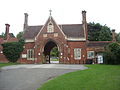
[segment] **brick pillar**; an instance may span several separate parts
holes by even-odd
[[[10,25],[9,24],[5,24],[6,26],[5,38],[5,40],[8,40],[10,36],[9,35],[9,29]]]
[[[115,33],[115,29],[113,29],[112,32],[112,41],[115,42],[116,42]]]
[[[85,35],[86,39],[87,41],[88,39],[88,33],[87,26],[86,15],[86,11],[84,11],[86,10],[82,11],[82,22]]]

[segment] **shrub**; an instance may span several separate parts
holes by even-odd
[[[12,62],[16,62],[20,57],[20,55],[23,50],[23,43],[19,42],[8,42],[10,43],[6,43],[2,44],[3,48],[3,53],[8,60],[8,61]]]
[[[113,43],[109,44],[107,47],[106,45],[104,56],[105,61],[103,62],[106,64],[120,64],[120,45],[117,43]]]

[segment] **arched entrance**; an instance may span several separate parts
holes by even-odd
[[[49,41],[45,44],[44,48],[44,52],[43,53],[45,57],[44,59],[45,63],[59,63],[59,59],[59,55],[56,56],[56,58],[54,57],[55,58],[53,59],[58,59],[58,61],[52,61],[53,57],[51,56],[51,51],[54,51],[52,50],[57,48],[57,51],[58,49],[59,51],[58,46],[54,41]]]

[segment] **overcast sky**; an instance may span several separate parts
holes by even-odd
[[[44,25],[49,16],[49,10],[52,9],[52,15],[55,20],[57,23],[58,24],[81,24],[82,18],[81,12],[82,10],[86,10],[87,12],[87,22],[94,22],[109,26],[112,29],[116,29],[116,32],[120,32],[120,0],[0,0],[0,33],[5,32],[5,24],[7,23],[11,25],[10,28],[10,32],[14,33],[15,35],[21,31],[23,30],[24,18],[24,13],[28,13],[29,15],[28,24],[31,25]]]

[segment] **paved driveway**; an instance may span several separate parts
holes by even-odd
[[[72,72],[78,70],[82,70],[87,68],[82,65],[73,65],[57,64],[42,64],[38,65],[16,65],[4,67],[1,69],[0,76],[0,90],[35,90],[39,87],[46,81],[57,76],[65,73]]]

